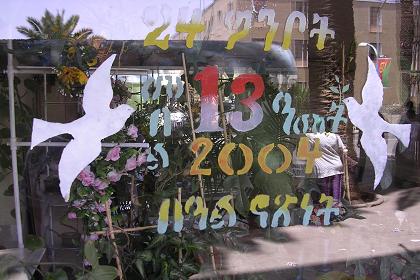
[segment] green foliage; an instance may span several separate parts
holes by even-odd
[[[333,86],[330,86],[330,90],[337,94],[341,93],[340,92],[340,91],[337,87]]]
[[[108,264],[110,264],[111,263],[114,252],[114,249],[112,244],[110,240],[104,239],[100,239],[98,242],[98,251],[104,254],[105,254]]]
[[[197,253],[202,252],[207,248],[206,244],[191,236],[178,236],[178,234],[171,233],[164,235],[157,235],[151,238],[143,250],[139,250],[134,256],[134,266],[141,279],[188,279],[189,276],[198,272],[199,268],[196,262],[195,257]],[[179,252],[181,250],[182,254],[181,263],[179,257]]]
[[[112,266],[102,265],[99,264],[97,250],[93,241],[89,241],[85,243],[84,249],[84,253],[86,260],[91,264],[92,270],[81,274],[76,280],[111,280],[115,279],[118,275],[116,268]]]
[[[342,92],[345,93],[349,91],[350,85],[348,84],[346,85],[344,85],[343,88]]]
[[[338,83],[340,83],[340,79],[339,79],[338,75],[334,75],[335,81]]]
[[[44,247],[44,242],[43,238],[38,236],[32,235],[27,235],[26,237],[25,235],[24,245],[25,243],[25,248],[26,248],[33,251],[40,248]]]
[[[223,182],[223,186],[225,190],[229,190],[230,192],[235,194],[235,211],[243,217],[247,217],[249,212],[249,206],[250,202],[249,199],[253,190],[253,186],[249,178],[249,176],[245,175],[239,176],[235,175],[233,176],[228,176]]]
[[[93,267],[92,271],[91,271],[84,275],[78,278],[78,280],[114,280],[118,275],[116,268],[112,266],[106,266],[102,265],[102,266]]]
[[[342,86],[343,82],[340,82],[340,78],[336,75],[334,75],[335,79],[335,82],[339,85],[337,86],[330,86],[329,89],[334,93],[339,95],[339,100],[341,104],[342,99],[344,98],[344,94],[348,93],[350,88],[350,84],[343,85]]]
[[[92,266],[93,267],[97,267],[99,263],[98,260],[97,250],[93,241],[89,241],[85,243],[84,248],[84,254],[86,259]]]
[[[55,270],[57,271],[47,273],[44,275],[44,279],[47,280],[68,280],[68,278],[67,274],[64,270],[60,269]]]
[[[288,91],[293,97],[293,106],[296,110],[296,114],[299,115],[303,113],[303,109],[305,109],[309,103],[309,97],[310,97],[309,93],[309,89],[305,86],[301,84],[297,83],[295,83]]]

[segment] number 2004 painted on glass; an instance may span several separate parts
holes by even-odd
[[[201,137],[192,142],[191,150],[195,153],[199,153],[193,163],[190,170],[190,175],[198,175],[211,176],[211,168],[200,168],[200,164],[204,161],[206,157],[210,152],[213,146],[212,142],[209,138]],[[320,143],[319,139],[315,139],[314,147],[311,152],[309,140],[307,137],[301,137],[298,145],[297,156],[299,159],[306,160],[305,173],[312,173],[315,159],[321,157],[322,153],[319,149]],[[237,144],[235,143],[229,143],[224,145],[218,156],[218,163],[221,170],[228,175],[233,175],[236,173],[229,164],[229,157],[232,151],[236,148]],[[253,152],[249,147],[243,144],[238,145],[244,156],[244,166],[236,172],[237,175],[243,175],[249,172],[252,166],[253,160]],[[275,144],[271,144],[267,145],[260,150],[258,156],[258,163],[260,167],[265,173],[272,174],[273,170],[266,164],[266,159],[268,155],[274,148]],[[277,173],[281,173],[288,169],[292,161],[292,155],[286,146],[277,143],[277,146],[283,154],[284,160],[282,164],[274,171]],[[199,152],[200,146],[204,146],[204,148]]]

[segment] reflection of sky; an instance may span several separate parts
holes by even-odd
[[[59,10],[65,9],[65,19],[71,15],[76,14],[80,16],[79,24],[75,30],[85,27],[92,28],[95,34],[101,35],[108,39],[120,40],[121,39],[144,39],[145,35],[155,27],[163,24],[163,18],[170,20],[171,24],[167,30],[172,36],[175,32],[175,25],[178,18],[188,21],[191,17],[193,9],[199,8],[203,9],[210,4],[213,0],[163,0],[145,1],[121,0],[117,1],[111,0],[39,0],[35,1],[19,0],[7,0],[2,4],[3,12],[0,21],[0,39],[20,38],[24,38],[21,34],[16,31],[16,26],[29,26],[25,20],[29,16],[40,19],[46,8],[55,14]]]

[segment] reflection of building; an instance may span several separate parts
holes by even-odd
[[[379,0],[354,0],[353,7],[355,27],[355,37],[357,43],[366,42],[378,47],[379,54],[393,58],[390,73],[390,87],[385,90],[384,99],[384,105],[390,105],[399,104],[403,101],[401,96],[399,65],[398,59],[399,47],[400,11],[398,1],[394,0],[387,0],[385,5]],[[239,11],[250,10],[254,11],[253,21],[249,36],[243,41],[264,41],[268,28],[264,22],[258,22],[255,16],[260,8],[264,7],[275,10],[276,14],[275,21],[280,24],[274,40],[275,43],[281,44],[283,40],[284,27],[288,16],[292,11],[300,11],[307,15],[308,22],[312,20],[312,16],[308,15],[308,0],[285,0],[277,1],[273,0],[259,1],[237,0],[216,0],[203,11],[203,23],[207,26],[203,40],[227,40],[234,31],[228,29],[225,25],[225,15],[231,11]],[[308,72],[308,30],[303,34],[298,31],[296,22],[292,37],[291,50],[295,58],[298,69],[297,82],[307,85],[309,77]],[[367,70],[367,62],[365,58],[368,49],[358,47],[357,52],[357,57],[356,61],[357,67],[354,86],[355,95],[360,101],[361,91],[365,81]]]
[[[263,42],[269,29],[265,22],[258,22],[255,16],[261,8],[274,9],[276,13],[274,21],[279,23],[279,27],[275,37],[273,43],[281,44],[283,40],[284,25],[290,13],[295,10],[301,11],[307,16],[308,8],[308,2],[305,0],[294,1],[296,0],[284,0],[280,1],[274,0],[256,0],[252,1],[244,0],[215,0],[212,4],[203,11],[203,22],[206,26],[204,40],[228,40],[230,35],[237,31],[228,29],[225,25],[225,20],[226,14],[232,11],[240,11],[249,10],[254,11],[253,21],[251,27],[249,36],[242,41],[259,41]],[[304,35],[296,30],[293,31],[293,41],[291,45],[291,50],[295,58],[298,71],[298,75],[292,78],[300,83],[307,85],[308,79],[308,53],[307,49],[308,45],[308,35],[306,31]]]
[[[377,47],[379,55],[383,55],[392,58],[389,79],[389,87],[384,90],[383,106],[381,112],[388,121],[395,123],[399,122],[401,115],[401,106],[406,98],[402,92],[401,75],[399,59],[400,32],[401,18],[399,0],[353,0],[353,6],[355,37],[356,45],[361,42],[365,42]],[[252,26],[248,37],[243,41],[264,41],[268,28],[265,22],[257,22],[258,10],[262,7],[276,10],[275,22],[279,22],[279,27],[274,39],[275,43],[282,44],[284,29],[287,18],[292,11],[301,11],[306,15],[308,22],[312,22],[312,15],[308,15],[308,0],[267,0],[261,5],[252,5],[257,1],[241,0],[216,0],[203,11],[203,21],[207,27],[203,40],[228,40],[229,36],[238,30],[229,30],[225,25],[225,15],[231,11],[240,11],[249,10],[253,11]],[[295,58],[298,76],[293,78],[297,82],[305,85],[309,85],[308,54],[308,29],[303,34],[298,31],[296,22],[292,34],[292,42],[290,48]],[[367,71],[367,55],[374,57],[370,48],[356,47],[356,69],[354,85],[354,96],[361,102],[361,92],[366,79]],[[388,135],[388,153],[393,154],[397,141],[395,137]]]
[[[355,39],[357,43],[364,42],[370,43],[377,48],[379,55],[383,55],[392,58],[389,80],[389,88],[384,89],[384,105],[402,104],[401,88],[399,64],[399,44],[400,16],[400,9],[399,4],[394,1],[387,0],[385,4],[381,7],[383,1],[365,0],[356,0],[354,4]],[[361,92],[366,75],[367,64],[366,55],[368,54],[374,59],[371,47],[370,49],[358,47],[356,59],[357,70],[355,75],[354,92],[356,97],[360,102],[361,98]]]

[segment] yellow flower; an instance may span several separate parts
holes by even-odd
[[[97,58],[96,57],[91,60],[87,62],[87,65],[90,67],[95,66],[97,63]]]
[[[69,57],[67,58],[73,58],[76,52],[76,51],[75,47],[70,47],[68,50],[67,56]]]
[[[64,66],[58,75],[59,80],[60,80],[63,85],[69,88],[75,84],[83,85],[86,84],[88,79],[85,73],[76,67],[68,67]]]
[[[80,85],[83,85],[87,83],[88,79],[87,75],[83,72],[79,70],[78,77],[78,81]]]

